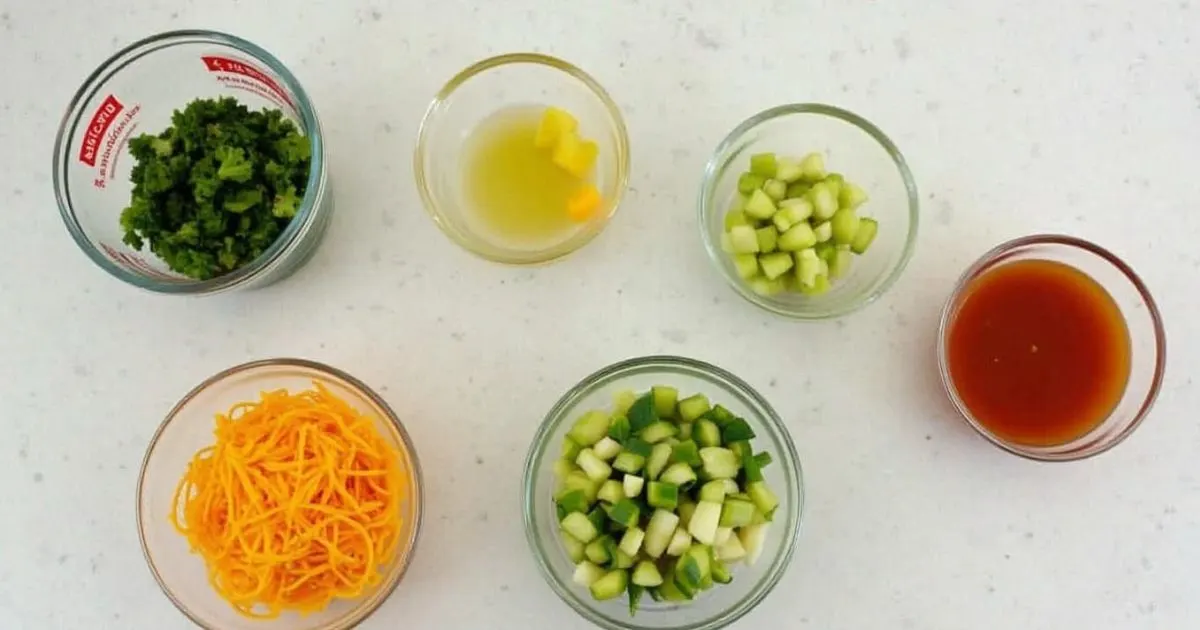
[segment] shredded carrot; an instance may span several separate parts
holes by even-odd
[[[170,521],[205,561],[211,586],[240,613],[251,618],[275,618],[285,611],[308,613],[323,609],[335,598],[356,598],[381,580],[381,568],[392,560],[398,546],[402,519],[400,508],[405,476],[394,448],[379,433],[370,417],[363,415],[316,382],[315,389],[293,394],[283,390],[263,392],[259,401],[240,403],[216,417],[215,444],[196,452],[176,490]]]

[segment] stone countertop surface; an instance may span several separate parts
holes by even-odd
[[[676,352],[722,365],[761,390],[785,418],[806,469],[807,504],[795,560],[772,595],[734,627],[830,630],[1178,630],[1200,624],[1200,395],[1187,366],[1200,360],[1200,176],[1200,68],[1200,1],[1043,1],[597,2],[236,1],[0,0],[0,200],[7,242],[0,259],[0,629],[160,629],[191,627],[160,593],[143,561],[134,524],[135,484],[147,441],[173,402],[213,372],[256,357],[303,356],[339,366],[379,389],[407,424],[426,469],[426,519],[415,562],[401,586],[363,628],[578,629],[588,627],[543,583],[524,541],[518,502],[522,460],[540,417],[567,388],[600,366],[635,355]],[[338,210],[316,258],[292,278],[260,291],[186,300],[141,293],[103,274],[73,245],[57,213],[50,176],[52,143],[66,103],[88,73],[119,47],[152,32],[207,27],[240,35],[272,51],[297,74],[321,112]],[[1005,454],[974,435],[955,414],[940,389],[933,348],[939,310],[963,267],[1002,240],[1033,232],[1064,232],[1095,240],[1128,260],[1156,295],[1168,328],[1171,365],[1152,416],[1132,438],[1107,455],[1073,464],[1040,465]],[[700,174],[711,150],[732,126],[767,106],[794,101],[826,101],[860,113],[889,133],[907,157],[921,191],[922,225],[915,256],[895,288],[866,310],[836,322],[802,325],[770,316],[738,298],[714,272],[699,242],[694,216]],[[441,235],[420,206],[410,166],[417,126],[430,97],[454,72],[485,56],[521,49],[551,53],[581,65],[609,89],[626,115],[634,154],[630,193],[610,227],[587,248],[552,266],[514,269],[474,259]]]

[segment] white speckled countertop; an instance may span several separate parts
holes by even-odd
[[[242,360],[292,354],[330,362],[377,386],[406,421],[427,469],[427,522],[414,565],[399,589],[364,628],[575,629],[586,625],[552,594],[535,570],[521,531],[517,495],[523,455],[540,416],[565,389],[598,367],[635,354],[682,353],[723,365],[762,390],[786,419],[806,467],[808,502],[796,560],[774,593],[736,627],[829,630],[1179,630],[1200,625],[1200,395],[1186,366],[1200,361],[1200,176],[1200,3],[1195,0],[816,2],[593,2],[449,1],[241,1],[0,0],[0,197],[6,243],[0,258],[0,629],[182,629],[189,625],[160,594],[142,560],[134,525],[134,486],[145,444],[170,404],[205,376]],[[120,45],[159,30],[198,27],[222,29],[260,43],[292,67],[318,106],[326,131],[339,212],[317,257],[295,277],[262,291],[191,301],[140,293],[109,278],[76,250],[58,218],[49,178],[51,147],[60,114],[84,76]],[[1001,240],[1036,231],[1062,231],[1093,239],[1127,258],[1155,292],[1169,329],[1171,368],[1151,420],[1115,452],[1075,465],[1039,465],[1004,454],[978,438],[953,414],[938,385],[932,344],[939,308],[964,264]],[[914,260],[885,299],[845,321],[805,326],[770,317],[738,299],[709,267],[692,220],[699,176],[709,151],[734,124],[766,106],[797,100],[828,101],[861,113],[887,131],[907,155],[921,190],[924,223]],[[613,224],[595,243],[559,264],[537,269],[512,269],[475,260],[442,237],[419,206],[409,163],[417,125],[429,97],[453,72],[483,56],[520,49],[549,51],[583,66],[608,87],[626,114],[633,145],[632,191]]]

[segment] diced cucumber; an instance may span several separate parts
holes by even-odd
[[[587,557],[585,551],[586,545],[564,531],[560,531],[560,535],[561,541],[566,552],[572,563],[578,563],[582,561]]]
[[[645,473],[648,480],[654,480],[658,478],[669,462],[673,449],[670,444],[660,443],[653,446],[653,450],[647,460],[645,468]]]
[[[705,545],[713,544],[719,523],[722,508],[722,504],[708,501],[699,501],[688,525],[688,531],[695,540]]]
[[[598,533],[607,529],[608,521],[606,517],[606,510],[597,504],[586,516]]]
[[[680,518],[676,513],[660,509],[653,513],[646,528],[646,534],[643,544],[643,551],[649,556],[656,559],[660,557],[666,549],[677,526]]]
[[[609,549],[611,544],[611,539],[605,536],[594,540],[585,547],[585,554],[587,559],[594,564],[601,565],[609,563],[612,559]]]
[[[732,527],[718,526],[714,539],[714,546],[720,546],[726,543],[733,534],[734,531]]]
[[[650,506],[655,508],[671,510],[675,509],[678,504],[679,496],[679,486],[669,482],[653,481],[648,484],[647,491],[647,501]]]
[[[774,201],[767,193],[760,189],[756,189],[750,195],[743,211],[749,218],[759,220],[765,220],[769,219],[773,216],[777,209]]]
[[[736,254],[732,257],[733,263],[739,277],[744,280],[749,280],[758,274],[759,268],[757,256],[752,254]]]
[[[606,509],[606,514],[610,520],[627,529],[637,525],[639,521],[640,511],[636,504],[629,497],[618,501]]]
[[[717,559],[723,562],[735,562],[745,558],[746,552],[740,538],[740,532],[735,530],[734,535],[729,538],[724,545],[718,546],[715,550],[715,554]]]
[[[806,222],[799,222],[791,227],[779,237],[777,244],[778,249],[791,252],[798,251],[810,248],[818,242],[812,227]]]
[[[631,499],[640,495],[644,487],[645,481],[643,477],[631,474],[626,474],[623,479],[622,488],[624,496]]]
[[[756,294],[764,296],[775,296],[787,290],[787,284],[784,278],[777,278],[773,280],[759,276],[751,279],[748,283],[749,288]]]
[[[799,285],[798,288],[801,293],[810,296],[816,296],[827,292],[831,287],[829,276],[827,271],[821,271],[815,278],[812,286]]]
[[[866,193],[862,188],[851,182],[844,182],[839,193],[839,204],[841,208],[855,209],[864,203],[868,197]]]
[[[592,480],[579,469],[568,474],[563,481],[563,488],[559,495],[561,497],[573,490],[582,490],[590,504],[595,501],[600,484]]]
[[[801,198],[795,199],[786,199],[780,203],[779,209],[772,218],[772,222],[779,232],[784,232],[791,227],[803,221],[807,220],[812,213],[812,205],[807,199]]]
[[[598,458],[604,461],[609,461],[616,457],[622,450],[622,445],[617,441],[606,435],[591,448]]]
[[[734,499],[727,499],[723,504],[719,523],[720,527],[739,528],[750,524],[753,518],[755,508],[755,504],[751,502]]]
[[[827,186],[822,183],[817,183],[808,191],[808,197],[813,206],[813,219],[818,222],[827,220],[831,218],[838,208],[837,201]]]
[[[676,602],[686,601],[690,598],[680,590],[674,579],[665,579],[663,584],[656,589],[658,596],[661,601]]]
[[[769,253],[775,251],[779,234],[774,225],[768,225],[755,230],[758,243],[759,251],[763,253]]]
[[[630,424],[626,416],[622,415],[616,415],[611,418],[607,437],[617,442],[622,444],[628,440],[632,432]]]
[[[631,433],[635,435],[639,433],[646,427],[658,420],[652,396],[650,394],[646,394],[635,401],[628,411],[627,415],[631,426]]]
[[[644,587],[657,587],[663,583],[663,578],[654,562],[643,560],[637,564],[633,571],[631,580],[633,584]]]
[[[767,483],[760,481],[747,483],[746,491],[754,505],[769,519],[772,517],[774,510],[779,506],[779,500],[766,484]]]
[[[652,451],[652,445],[637,437],[633,437],[626,441],[624,448],[625,452],[642,457],[649,457]]]
[[[694,426],[693,433],[694,440],[701,446],[706,447],[713,447],[721,445],[721,437],[720,430],[716,424],[711,420],[706,419],[698,421]]]
[[[694,422],[711,409],[709,401],[703,394],[696,394],[679,402],[678,406],[681,419],[686,422]]]
[[[724,227],[726,231],[737,225],[747,225],[751,223],[743,211],[740,208],[736,210],[732,210],[725,215]],[[744,200],[740,203],[744,208]],[[743,197],[739,196],[739,198],[744,199]]]
[[[587,513],[591,507],[591,501],[588,500],[586,493],[582,490],[577,489],[566,492],[559,497],[557,503],[566,513],[575,512]]]
[[[738,184],[738,191],[743,194],[750,195],[754,192],[759,190],[766,180],[766,177],[749,172],[745,172],[739,177]]]
[[[787,252],[776,252],[759,256],[759,264],[765,277],[769,280],[773,280],[782,276],[793,267],[793,262],[792,255]],[[766,229],[775,230],[772,227]]]
[[[803,175],[803,169],[801,165],[798,161],[787,158],[778,158],[776,170],[773,176],[774,178],[790,184],[800,179]]]
[[[695,441],[689,439],[680,442],[673,447],[670,463],[676,463],[681,462],[686,464],[691,467],[698,467],[702,463],[699,456],[699,450]]]
[[[777,166],[777,159],[775,153],[761,153],[750,156],[750,172],[761,176],[765,178],[771,178],[776,176]]]
[[[853,254],[848,250],[842,249],[838,249],[833,252],[832,257],[828,260],[829,276],[832,280],[843,277],[848,273],[851,265]]]
[[[680,557],[675,566],[675,580],[678,586],[686,593],[690,592],[694,594],[702,589],[706,578],[711,576],[711,556],[707,547],[699,545],[693,545],[687,552]]]
[[[821,243],[819,243],[813,248],[816,253],[818,258],[827,262],[832,259],[837,249],[836,245],[832,241],[828,241]]]
[[[575,584],[585,587],[589,587],[600,579],[605,575],[605,571],[595,564],[585,560],[577,564],[572,578]]]
[[[594,481],[602,481],[608,478],[612,472],[612,468],[604,461],[590,448],[583,448],[576,460],[576,464],[581,468],[588,478]]]
[[[654,444],[674,436],[678,433],[678,428],[675,424],[664,421],[658,421],[648,426],[639,434],[639,438],[650,444]]]
[[[761,555],[764,548],[769,525],[765,524],[759,525],[752,525],[741,528],[738,532],[738,536],[745,553],[745,562],[749,565],[755,564]]]
[[[613,599],[619,596],[625,592],[628,584],[628,576],[626,570],[614,570],[607,573],[602,577],[591,584],[589,588],[593,598],[599,601]]]
[[[749,441],[730,441],[726,440],[726,448],[729,448],[738,458],[740,462],[745,457],[753,454]]]
[[[859,225],[850,248],[856,254],[864,254],[868,249],[875,238],[877,232],[878,226],[877,222],[872,218],[860,218]]]
[[[702,470],[709,479],[731,479],[736,477],[741,464],[736,454],[727,448],[720,447],[706,447],[699,450],[702,463]]]
[[[666,550],[667,556],[680,556],[692,545],[693,539],[687,531],[685,527],[678,527],[673,534]]]
[[[567,436],[582,447],[590,446],[598,442],[607,435],[610,419],[608,414],[598,411],[590,411],[576,420]]]
[[[730,244],[733,253],[738,254],[753,254],[759,252],[759,246],[757,234],[755,228],[749,225],[744,225],[740,226],[736,226],[729,230]]]
[[[622,483],[616,480],[610,479],[603,482],[597,494],[597,498],[610,504],[614,504],[625,498]]]
[[[734,442],[751,440],[756,438],[756,434],[750,426],[748,422],[742,418],[736,418],[722,427],[722,439],[727,442]]]
[[[611,552],[614,557],[612,564],[612,568],[619,569],[628,569],[634,566],[636,560],[635,556],[624,553],[618,546]]]
[[[828,173],[822,181],[822,182],[830,191],[836,201],[838,200],[841,189],[844,182],[843,176],[839,173]]]
[[[654,407],[659,418],[673,418],[675,415],[675,408],[678,397],[678,391],[675,387],[661,386],[654,386],[651,390],[652,398],[654,402]]]
[[[690,440],[692,434],[693,424],[688,422],[679,422],[679,432],[677,437],[682,441]]]
[[[625,415],[637,399],[637,395],[634,391],[628,390],[618,390],[612,394],[613,408],[611,413],[612,417]]]
[[[833,230],[831,221],[824,221],[813,227],[814,234],[817,239],[818,244],[831,241],[833,234]]]
[[[811,287],[815,285],[817,276],[821,273],[821,261],[814,249],[809,248],[803,249],[796,253],[796,277],[798,282],[801,287]]]
[[[764,481],[764,479],[758,459],[748,452],[742,454],[741,459],[743,466],[744,473],[743,474],[744,482],[748,484],[751,483]]]
[[[567,460],[573,462],[582,448],[580,445],[568,436],[564,436],[562,444],[561,457],[563,460]]]
[[[582,543],[590,543],[599,536],[599,532],[593,523],[585,514],[578,512],[572,512],[563,519],[560,524],[563,530]]]
[[[801,160],[800,165],[802,172],[802,176],[809,181],[818,181],[825,177],[826,172],[824,158],[821,153],[814,152],[806,155]]]
[[[855,211],[849,208],[843,208],[836,211],[830,221],[832,228],[832,237],[835,243],[848,245],[852,243],[859,227],[860,220]]]
[[[786,198],[789,199],[804,197],[811,188],[811,184],[803,180],[800,180],[789,184],[786,194]]]
[[[787,184],[782,181],[774,179],[768,179],[763,186],[763,192],[774,201],[780,201],[786,196]]]
[[[659,480],[683,488],[688,486],[696,481],[697,477],[695,471],[685,463],[680,462],[668,466],[660,475]],[[700,449],[700,455],[703,462],[703,453],[705,449]]]
[[[711,572],[713,581],[719,584],[728,584],[732,582],[733,578],[729,569],[721,560],[717,560],[712,563]]]
[[[708,482],[701,486],[698,495],[699,500],[720,503],[725,500],[726,492],[725,480],[717,479]]]
[[[622,537],[618,549],[632,557],[636,557],[641,549],[645,535],[645,531],[635,526],[627,529]]]
[[[627,451],[622,451],[611,464],[613,468],[622,472],[633,474],[639,472],[645,464],[645,457],[640,456]]]

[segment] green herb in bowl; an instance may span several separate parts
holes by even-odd
[[[770,453],[753,451],[755,433],[748,422],[700,394],[681,398],[674,387],[656,386],[640,395],[625,390],[615,394],[613,409],[588,411],[576,420],[563,440],[561,457],[555,465],[558,484],[555,500],[561,542],[575,566],[573,581],[600,601],[628,596],[630,614],[635,614],[644,595],[659,601],[683,602],[733,580],[732,564],[754,564],[762,552],[769,525],[781,501],[763,479],[762,468],[772,463]]]
[[[296,213],[303,198],[310,167],[310,143],[280,110],[252,111],[231,97],[214,99],[197,99],[173,113],[171,126],[157,135],[146,134],[130,139],[129,150],[136,162],[130,175],[134,185],[130,204],[120,215],[125,243],[138,250],[146,245],[174,271],[201,281],[233,271],[260,256],[278,237]]]

